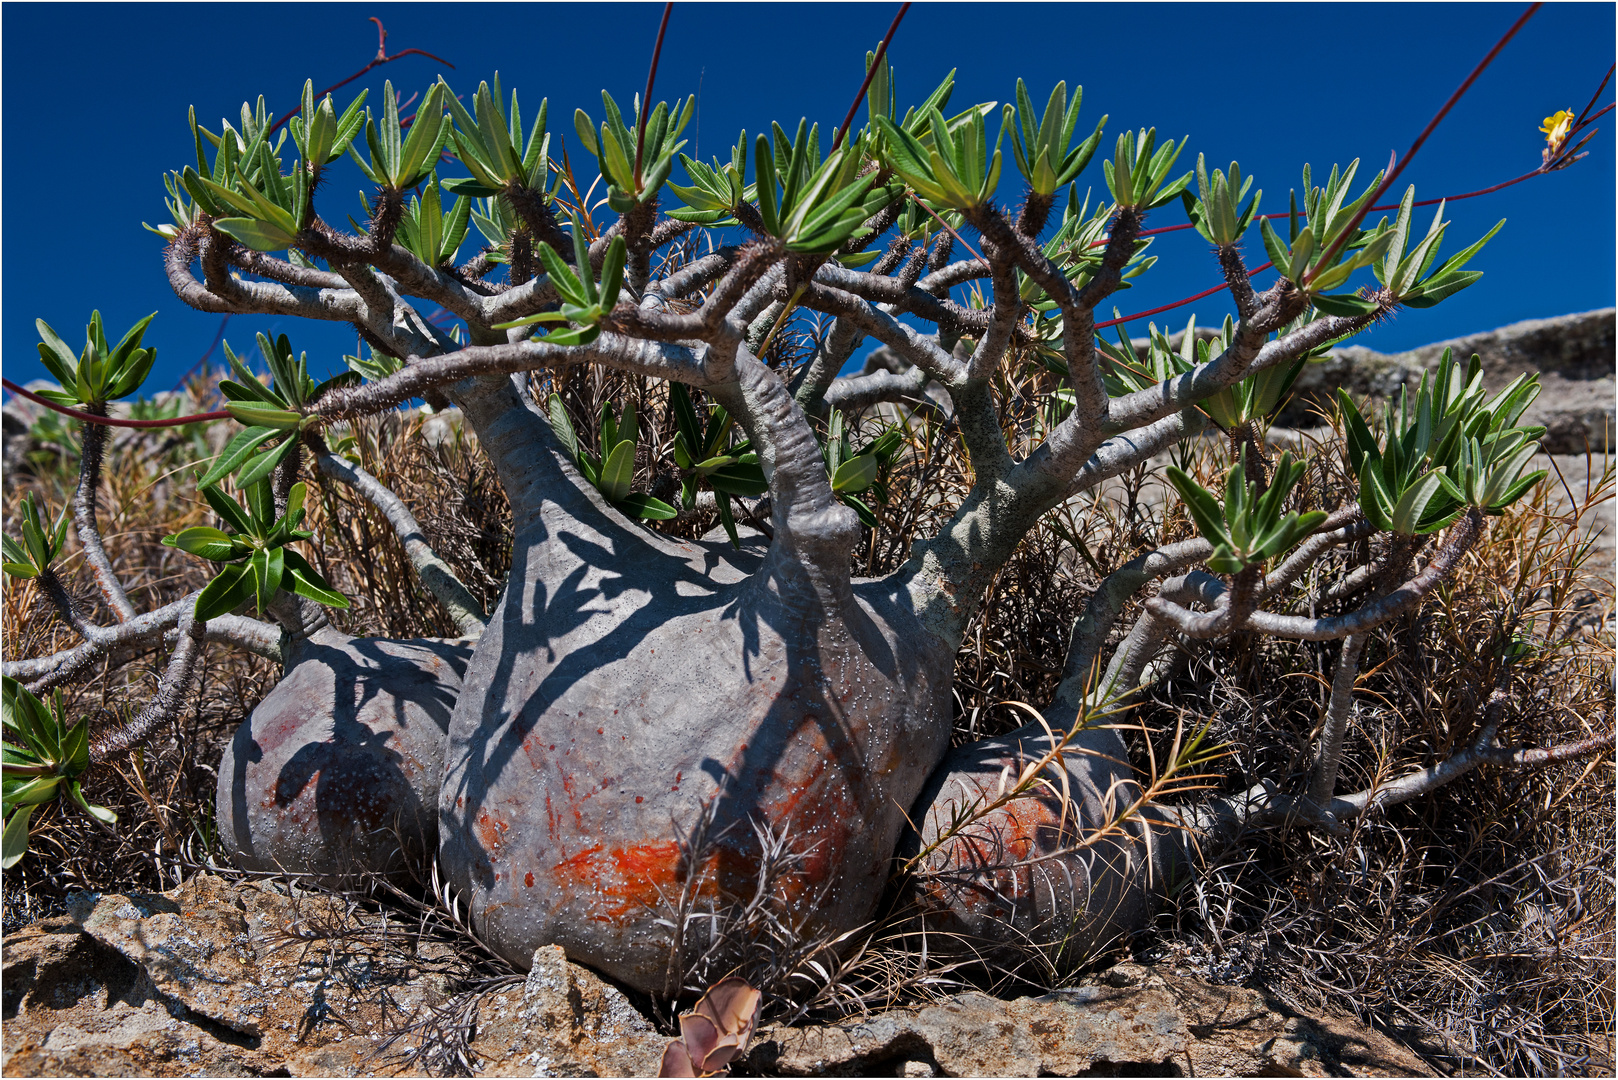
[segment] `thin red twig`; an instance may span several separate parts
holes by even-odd
[[[1618,64],[1610,66],[1608,71],[1587,105],[1578,118],[1577,127],[1582,128],[1586,122],[1586,118],[1610,80]]]
[[[5,389],[63,415],[88,423],[106,426],[147,429],[183,426],[188,424],[228,418],[232,415],[224,410],[175,418],[155,420],[136,420],[99,416],[52,402],[6,379],[0,379]]]
[[[1376,201],[1388,191],[1441,121],[1506,45],[1543,4],[1535,0],[1478,64],[1427,125],[1410,147],[1403,160],[1394,164],[1396,158],[1390,158],[1390,167],[1378,189],[1321,256],[1314,266],[1321,271],[1327,268]],[[1304,285],[1315,276],[1312,271],[1303,278]]]
[[[905,2],[901,6],[875,53],[873,60],[854,100],[831,145],[831,150],[835,152],[840,146],[861,102],[865,96],[879,64],[883,62],[886,50],[903,18],[911,6],[911,2]]]
[[[426,56],[454,70],[455,65],[444,59],[424,50],[413,48],[409,48],[391,55],[386,54],[385,45],[387,34],[380,19],[374,16],[369,19],[378,26],[379,42],[377,55],[364,67],[350,76],[318,92],[314,96],[319,99],[356,80],[378,66],[412,55]],[[298,105],[275,122],[270,129],[270,135],[301,110],[301,100]]]
[[[672,0],[668,0],[665,6],[660,25],[648,74],[645,91],[641,101],[634,173],[637,189],[641,182],[645,131],[650,110],[651,96],[663,42],[673,5]]]
[[[1166,305],[1120,317],[1115,319],[1095,324],[1095,329],[1104,329],[1178,308],[1219,292],[1228,287],[1222,283],[1194,295]],[[1250,278],[1274,266],[1273,262],[1268,262],[1248,272]]]

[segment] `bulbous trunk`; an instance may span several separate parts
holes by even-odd
[[[1049,727],[1034,722],[1005,736],[955,748],[929,782],[916,806],[917,832],[907,837],[900,854],[913,866],[902,900],[912,906],[921,925],[935,934],[929,948],[1004,970],[1014,969],[1038,954],[1055,970],[1071,970],[1094,959],[1148,923],[1155,899],[1190,871],[1190,834],[1162,808],[1148,805],[1129,813],[1143,792],[1118,730],[1103,726],[1087,727],[1071,736],[1061,758],[1038,773],[1043,783],[997,807],[1001,795],[1015,787],[1027,766],[1040,761],[1075,720],[1075,710],[1058,703],[1044,711]]]
[[[561,943],[569,955],[645,991],[661,991],[674,941],[664,920],[687,881],[717,904],[750,896],[759,851],[752,824],[790,832],[805,861],[790,900],[809,931],[850,929],[869,918],[888,880],[891,857],[918,791],[946,750],[951,651],[920,626],[907,597],[877,583],[827,590],[781,534],[755,569],[717,545],[669,543],[620,518],[563,463],[546,424],[525,406],[489,416],[498,401],[468,399],[464,404],[497,464],[508,439],[529,447],[522,478],[508,478],[515,528],[513,568],[505,594],[478,644],[451,722],[441,806],[442,861],[485,940],[521,967],[541,944]],[[714,800],[709,849],[682,850]]]
[[[390,873],[424,864],[437,843],[436,807],[443,768],[443,741],[472,649],[460,641],[354,638],[327,627],[293,645],[284,677],[238,728],[219,765],[216,807],[219,836],[228,855],[241,869],[313,874],[332,882],[362,872]]]

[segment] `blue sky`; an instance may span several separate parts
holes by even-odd
[[[566,140],[576,169],[593,175],[594,160],[571,144],[575,106],[600,119],[602,87],[624,103],[642,87],[661,4],[293,4],[93,5],[8,3],[1,9],[5,224],[2,232],[4,374],[17,382],[41,376],[33,319],[42,317],[73,343],[96,306],[116,334],[150,311],[160,312],[146,338],[160,353],[146,392],[167,388],[209,348],[220,319],[189,310],[170,293],[160,266],[162,242],[139,225],[164,220],[162,175],[192,160],[187,105],[210,127],[262,92],[276,114],[291,108],[306,76],[320,88],[351,74],[375,55],[374,14],[387,24],[389,51],[423,47],[456,66],[412,56],[380,68],[336,94],[340,109],[361,86],[424,90],[441,71],[465,95],[497,70],[530,110],[548,96],[552,132]],[[1399,154],[1523,8],[1522,4],[1051,4],[917,4],[911,9],[892,46],[901,105],[918,101],[953,67],[959,68],[952,108],[1010,98],[1021,75],[1040,106],[1057,79],[1084,85],[1081,132],[1109,113],[1105,146],[1125,127],[1155,126],[1161,136],[1190,136],[1184,168],[1202,151],[1220,168],[1235,158],[1265,192],[1264,210],[1282,211],[1306,161],[1320,174],[1357,156],[1367,180],[1395,149]],[[882,37],[897,4],[676,4],[654,96],[700,95],[691,153],[724,154],[738,133],[809,118],[835,128],[860,83],[864,52]],[[1612,305],[1614,294],[1614,155],[1609,115],[1586,160],[1567,170],[1448,208],[1450,252],[1508,218],[1504,231],[1473,261],[1484,280],[1433,310],[1406,312],[1358,340],[1386,352],[1522,320]],[[1614,56],[1615,7],[1605,4],[1546,4],[1448,117],[1403,176],[1423,198],[1475,190],[1528,171],[1539,163],[1541,119],[1560,108],[1582,109]],[[1176,300],[1216,283],[1219,272],[1202,239],[1187,231],[1158,240],[1159,265],[1116,302],[1126,314]],[[234,318],[226,339],[245,349],[258,329],[286,332],[319,371],[336,370],[355,337],[342,326]],[[316,208],[337,223],[358,212],[361,175],[348,165],[324,190]],[[1157,319],[1179,326],[1191,310],[1210,323],[1226,314],[1218,296]],[[1018,200],[1020,179],[1008,159],[999,199]],[[1178,205],[1155,212],[1148,226],[1183,222]],[[1079,180],[1104,191],[1097,159]],[[1263,260],[1255,229],[1248,249]]]

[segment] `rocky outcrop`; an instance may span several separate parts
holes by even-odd
[[[763,1030],[748,1060],[761,1073],[791,1076],[1104,1076],[1108,1075],[1277,1076],[1435,1076],[1420,1058],[1389,1038],[1350,1021],[1305,1019],[1280,1013],[1258,991],[1213,985],[1134,964],[1121,964],[1105,973],[1097,983],[1038,997],[1002,1001],[980,993],[959,994],[926,1008],[892,1011],[821,1027]]]
[[[453,945],[419,940],[404,946],[334,897],[203,875],[165,894],[73,895],[68,917],[43,920],[5,938],[2,1071],[7,1075],[390,1075],[440,1070],[456,1058],[486,1076],[654,1075],[668,1040],[620,989],[549,946],[535,952],[528,975],[511,977],[480,993],[455,995],[441,974]],[[789,1076],[1158,1075],[1432,1075],[1420,1058],[1390,1039],[1350,1021],[1292,1016],[1257,991],[1209,984],[1159,968],[1122,963],[1085,986],[1006,1002],[980,993],[959,994],[922,1008],[896,1009],[818,1026],[762,1029],[743,1064],[750,1073]]]
[[[1586,447],[1605,452],[1613,446],[1615,383],[1615,310],[1609,309],[1516,323],[1498,329],[1424,346],[1404,353],[1384,354],[1359,346],[1341,346],[1325,359],[1307,364],[1296,383],[1294,400],[1281,417],[1282,424],[1311,427],[1310,408],[1326,404],[1339,386],[1360,397],[1387,399],[1407,385],[1414,392],[1423,373],[1436,369],[1447,347],[1463,360],[1476,353],[1482,360],[1485,384],[1492,392],[1522,373],[1539,371],[1544,390],[1523,421],[1547,427],[1544,446],[1550,453],[1582,453]]]

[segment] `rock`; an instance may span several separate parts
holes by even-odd
[[[352,956],[331,957],[324,941],[298,949],[297,927],[333,921],[344,912],[341,902],[322,896],[293,899],[266,886],[228,883],[203,874],[165,894],[71,894],[69,919],[44,920],[5,938],[3,1068],[6,1075],[354,1075],[368,1072],[373,1041],[365,1036],[389,1018],[381,994],[354,991],[387,989],[392,1017],[426,1002],[434,989],[423,980],[408,981]],[[332,1005],[348,990],[341,1016]]]
[[[1436,369],[1447,347],[1463,360],[1475,353],[1482,359],[1485,386],[1493,392],[1525,372],[1540,372],[1543,391],[1524,416],[1524,422],[1547,427],[1544,447],[1550,453],[1582,453],[1586,444],[1600,452],[1613,446],[1615,383],[1615,311],[1610,309],[1523,322],[1393,355],[1355,346],[1338,347],[1327,359],[1306,365],[1296,384],[1294,399],[1281,416],[1282,423],[1308,425],[1310,408],[1326,404],[1338,385],[1361,397],[1390,398],[1406,385],[1414,392],[1424,372]]]
[[[332,880],[362,872],[390,873],[422,863],[437,846],[436,816],[445,733],[471,650],[468,644],[425,639],[406,641],[348,637],[328,628],[316,633],[300,647],[284,677],[238,729],[219,766],[216,809],[221,839],[232,860],[245,870],[313,873]]]
[[[550,946],[537,950],[525,980],[469,997],[451,998],[439,976],[424,975],[454,950],[448,943],[418,942],[411,953],[395,927],[390,938],[339,898],[202,875],[164,894],[73,894],[70,917],[43,920],[5,937],[0,1068],[7,1075],[369,1075],[422,1069],[406,1052],[420,1049],[428,1010],[472,1017],[467,1056],[487,1076],[655,1075],[667,1040],[619,989]],[[1346,1019],[1297,1017],[1254,990],[1212,985],[1150,965],[1126,962],[1073,989],[1006,1002],[972,991],[920,1008],[898,1009],[814,1027],[763,1029],[743,1065],[752,1072],[793,1076],[1120,1075],[1434,1075],[1418,1057],[1385,1036]],[[417,1042],[389,1038],[409,1029]]]
[[[491,995],[480,1002],[478,1031],[470,1046],[484,1059],[482,1076],[655,1076],[669,1038],[659,1034],[623,993],[587,969],[568,962],[561,947],[552,945],[537,949],[522,987]]]
[[[763,1030],[747,1062],[758,1071],[793,1076],[945,1075],[958,1076],[1118,1075],[1122,1074],[1175,1075],[1434,1076],[1419,1058],[1387,1037],[1351,1022],[1281,1016],[1258,991],[1210,985],[1130,963],[1103,974],[1095,985],[1006,1002],[978,993],[960,994],[928,1008],[893,1011],[816,1028]]]
[[[204,876],[196,878],[174,898],[141,894],[97,898],[94,894],[74,893],[68,913],[84,932],[141,967],[163,997],[246,1036],[262,1036],[261,1020],[268,1011],[267,989],[240,978],[253,959],[244,910],[219,878]]]

